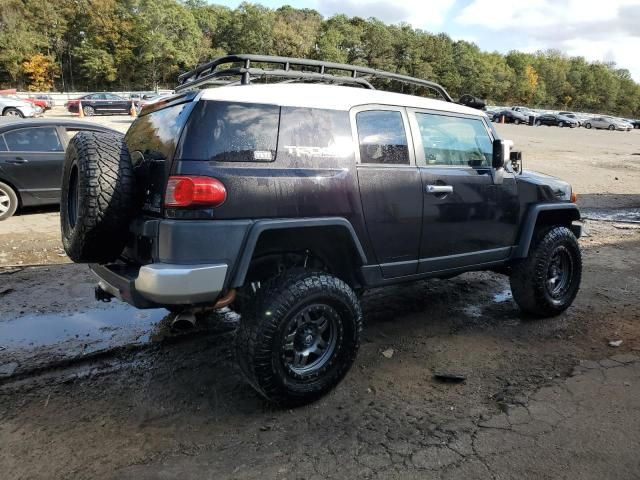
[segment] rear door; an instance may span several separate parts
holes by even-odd
[[[19,128],[4,133],[2,137],[7,150],[0,152],[0,160],[2,168],[9,180],[13,182],[19,190],[46,201],[56,201],[59,197],[64,150],[57,127],[52,126],[45,126],[41,127]]]
[[[419,171],[415,164],[415,160],[405,108],[384,106],[366,106],[351,110],[352,123],[359,146],[357,154],[357,173],[362,206],[368,234],[383,276],[388,278],[416,274],[420,243],[422,208],[422,186]]]
[[[503,169],[495,171],[491,166],[493,134],[483,120],[476,116],[458,115],[424,110],[410,109],[409,116],[416,148],[416,157],[422,181],[423,195],[422,235],[420,247],[419,273],[433,272],[502,260],[507,258],[515,241],[519,208],[515,177]]]
[[[107,104],[110,113],[128,113],[131,102],[123,98],[113,94],[107,93],[104,95],[106,96]]]

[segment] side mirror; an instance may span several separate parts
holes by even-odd
[[[504,167],[505,159],[505,146],[503,141],[499,139],[495,139],[493,142],[492,161],[492,167],[495,169],[499,169]]]
[[[515,173],[522,173],[523,166],[522,163],[522,152],[520,151],[511,151],[510,154],[510,161],[512,166]]]

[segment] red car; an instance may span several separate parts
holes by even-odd
[[[42,108],[43,111],[49,109],[49,103],[47,100],[35,98],[34,97],[30,97],[25,99],[24,100],[33,104],[38,107]]]

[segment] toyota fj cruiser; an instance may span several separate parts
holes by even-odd
[[[455,103],[439,84],[362,67],[288,58],[238,55],[220,58],[182,76],[175,95],[144,108],[124,137],[100,133],[80,133],[70,142],[65,161],[61,212],[63,245],[73,261],[90,263],[99,280],[96,297],[104,300],[115,296],[139,308],[164,307],[181,313],[230,305],[241,314],[236,344],[239,364],[250,383],[269,400],[288,405],[310,402],[330,390],[344,377],[356,357],[363,323],[358,294],[365,289],[432,277],[445,278],[473,270],[492,270],[509,276],[514,299],[525,314],[542,317],[557,315],[569,307],[579,290],[581,267],[579,212],[570,185],[558,179],[522,170],[518,152],[509,152],[511,143],[501,139],[482,111]],[[373,89],[373,82],[401,82],[417,93],[435,91],[443,100]]]

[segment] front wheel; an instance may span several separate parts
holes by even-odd
[[[536,120],[535,123],[536,126],[541,126],[542,124],[543,123],[539,120]]]
[[[586,123],[585,126],[586,129],[591,129],[592,127],[593,126],[589,123]]]
[[[562,226],[557,226],[544,229],[538,232],[529,251],[528,257],[513,265],[510,282],[514,300],[525,313],[539,317],[551,317],[559,314],[568,308],[576,297],[580,285],[582,268],[581,252],[576,238],[569,228]]]
[[[515,125],[519,125],[521,123],[519,119],[515,119],[514,122]]]
[[[267,399],[281,406],[297,406],[316,400],[336,386],[349,370],[357,354],[362,326],[362,312],[356,295],[348,285],[338,278],[323,272],[302,272],[283,274],[263,285],[244,308],[236,338],[236,352],[239,365],[250,384]]]
[[[95,110],[92,106],[88,106],[88,105],[82,107],[84,115],[87,116],[91,116],[95,115]]]
[[[560,121],[558,125],[561,129],[562,128],[564,127],[564,122],[562,121]]]
[[[608,129],[612,131],[615,130],[615,126],[613,125],[609,125]]]

